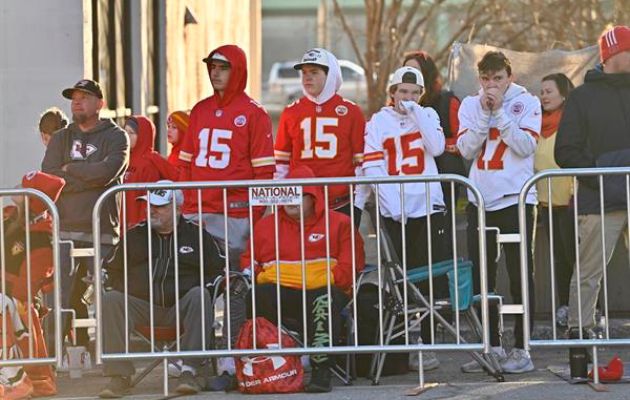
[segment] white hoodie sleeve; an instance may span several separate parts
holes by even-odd
[[[465,98],[460,107],[458,115],[460,126],[456,145],[462,156],[469,160],[476,158],[479,154],[484,143],[488,135],[489,131],[490,112],[485,112],[480,105],[478,96],[474,96]]]
[[[522,115],[518,122],[510,117],[502,108],[495,112],[493,115],[495,119],[497,128],[499,130],[501,139],[505,142],[510,149],[519,156],[525,158],[535,153],[537,145],[537,138],[539,134],[542,120],[539,101],[533,96],[529,96],[528,103],[524,108]]]
[[[380,132],[377,121],[373,118],[366,126],[365,147],[364,152],[363,173],[369,177],[376,177],[389,176],[385,161],[385,156]],[[401,216],[400,201],[400,186],[397,184],[382,184],[380,185],[372,185],[374,192],[377,193],[377,186],[381,212],[385,217],[390,217],[396,220],[400,220]]]
[[[445,136],[441,127],[439,117],[436,111],[431,108],[421,106],[414,102],[404,102],[406,107],[419,128],[422,137],[422,141],[426,152],[431,156],[436,157],[442,154],[445,148]],[[408,107],[407,103],[411,103],[413,106]]]

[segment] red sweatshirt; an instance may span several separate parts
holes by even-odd
[[[326,244],[329,240],[330,252],[331,283],[343,290],[351,289],[353,282],[353,267],[351,230],[354,229],[348,216],[335,211],[329,211],[329,236],[326,235],[326,225],[323,189],[319,186],[305,186],[303,190],[304,195],[310,194],[315,198],[313,215],[304,220],[304,240],[305,252],[304,257],[307,289],[314,289],[326,286],[328,264]],[[241,259],[241,269],[249,269],[253,258],[257,284],[277,283],[276,267],[280,267],[280,285],[297,289],[302,289],[302,260],[300,239],[300,223],[288,216],[281,206],[278,214],[279,259],[276,258],[275,227],[274,214],[266,216],[255,225],[253,236],[254,244],[254,257],[251,256],[249,243]],[[355,262],[354,266],[357,276],[364,267],[364,255],[363,242],[359,233],[355,229]],[[287,178],[304,178],[315,177],[311,169],[305,166],[300,166],[289,172]]]
[[[156,132],[155,127],[151,120],[143,116],[138,115],[130,117],[135,119],[138,124],[136,145],[131,150],[130,163],[124,178],[124,183],[150,183],[165,179],[176,181],[178,177],[178,170],[154,150],[154,144]],[[146,220],[146,202],[136,201],[139,196],[147,195],[142,191],[125,191],[126,215],[126,225],[128,228]]]

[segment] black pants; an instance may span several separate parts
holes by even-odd
[[[575,240],[574,231],[575,223],[572,210],[568,207],[559,207],[552,207],[553,240],[553,250],[555,266],[555,276],[559,305],[569,305],[569,297],[570,283],[573,272],[573,268],[575,261]],[[549,214],[549,207],[541,206],[539,216],[543,221],[548,239],[549,237],[550,227]]]
[[[515,304],[522,304],[521,287],[520,252],[519,243],[503,244],[506,260],[506,266],[509,279],[510,293]],[[473,275],[474,287],[474,294],[480,294],[480,288],[477,207],[470,203],[467,208],[468,223],[467,234],[468,252],[476,270]],[[518,212],[518,206],[514,205],[500,210],[486,212],[486,227],[499,227],[501,234],[519,233]],[[532,258],[532,242],[534,223],[534,206],[526,205],[527,244],[528,276],[529,288],[530,332],[533,327],[534,301],[533,263]],[[488,285],[488,291],[496,293],[496,281],[498,265],[496,261],[497,256],[496,231],[487,231],[486,238],[487,275]],[[500,346],[498,327],[498,308],[494,305],[489,308],[490,337],[492,346]],[[523,329],[522,318],[517,315],[515,326],[515,347],[523,349]]]
[[[330,340],[328,320],[328,293],[326,287],[306,291],[307,335],[307,343],[309,347],[329,347]],[[299,339],[304,343],[303,324],[303,297],[301,289],[294,289],[280,286],[281,317],[283,326],[300,334]],[[262,316],[277,326],[278,317],[277,290],[276,284],[256,285],[256,317]],[[341,311],[348,301],[345,294],[339,289],[333,286],[331,290],[332,303],[331,307],[332,315],[332,327],[333,343],[338,343],[341,336],[342,322]],[[313,355],[310,363],[319,364],[328,362],[328,355]],[[250,290],[246,303],[247,307],[247,318],[253,318],[251,292]]]
[[[431,215],[431,237],[429,238],[427,230],[427,217],[415,218],[409,218],[405,226],[405,239],[406,263],[408,269],[428,265],[429,260],[428,256],[429,244],[431,245],[432,259],[433,263],[451,258],[450,242],[447,238],[445,227],[445,213],[439,212]],[[402,251],[403,247],[402,236],[402,224],[390,218],[384,218],[385,228],[391,240],[399,260],[402,265]],[[446,298],[449,294],[447,276],[433,277],[433,291],[434,299]],[[421,325],[421,336],[424,344],[431,344],[431,332],[430,317],[427,317]],[[420,282],[417,286],[422,294],[429,300],[430,290],[429,280]]]

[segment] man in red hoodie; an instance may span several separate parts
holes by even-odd
[[[264,109],[244,92],[247,81],[247,63],[244,51],[236,45],[223,45],[212,51],[205,59],[214,94],[196,104],[191,111],[188,131],[178,157],[182,163],[180,181],[211,181],[272,179],[275,169],[271,119]],[[248,192],[246,188],[227,190],[227,215],[224,217],[223,189],[202,190],[200,205],[198,201],[198,191],[186,190],[183,210],[184,217],[196,221],[200,207],[203,214],[201,223],[208,232],[216,238],[223,248],[227,250],[231,269],[239,269],[239,260],[249,234],[249,215]],[[232,344],[236,339],[239,329],[245,319],[244,288],[232,283],[230,313],[231,336]],[[226,216],[229,238],[226,241],[224,225]],[[252,218],[260,217],[264,209],[259,209]]]
[[[255,277],[256,316],[262,316],[277,324],[278,308],[276,290],[280,285],[281,311],[283,323],[291,325],[291,321],[300,321],[292,328],[302,332],[303,290],[306,290],[306,301],[308,344],[314,347],[327,347],[330,341],[328,326],[328,284],[332,301],[332,330],[333,338],[339,337],[341,322],[340,312],[348,301],[347,294],[351,293],[355,278],[364,268],[363,242],[359,233],[355,230],[354,258],[352,252],[352,224],[348,216],[336,211],[328,211],[328,231],[327,226],[323,188],[319,186],[304,186],[302,203],[304,231],[302,236],[300,206],[284,206],[278,210],[277,223],[278,247],[275,242],[276,232],[275,215],[267,215],[256,224],[252,238],[254,242],[253,256],[248,245],[241,259],[241,268],[246,271],[253,269]],[[328,392],[332,389],[328,355],[311,356],[313,370],[310,383],[306,387],[306,392]],[[308,166],[299,166],[289,172],[286,178],[314,178],[315,174]],[[279,268],[280,282],[276,281]],[[250,309],[247,316],[254,317]],[[304,267],[305,277],[301,276]]]
[[[156,131],[155,126],[149,118],[139,115],[134,115],[127,120],[124,128],[130,139],[130,146],[131,150],[129,166],[125,174],[123,183],[149,183],[161,180],[169,180],[174,181],[178,179],[178,170],[157,152],[154,149]],[[125,209],[121,211],[121,221],[125,222],[125,227],[130,228],[146,220],[147,207],[145,203],[136,201],[138,197],[147,195],[145,191],[127,191],[124,196],[125,202]]]

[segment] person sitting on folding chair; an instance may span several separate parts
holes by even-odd
[[[125,330],[125,294],[127,294],[128,320],[131,328],[137,325],[174,326],[179,312],[182,351],[202,350],[203,335],[205,335],[206,348],[211,349],[211,332],[213,320],[212,294],[205,286],[223,271],[225,262],[213,237],[195,223],[182,218],[180,207],[184,199],[181,191],[159,189],[137,199],[150,202],[150,220],[139,224],[127,232],[126,241],[129,247],[125,249],[125,241],[121,241],[115,248],[110,259],[106,260],[103,267],[108,277],[102,300],[103,347],[104,353],[124,353],[128,334]],[[131,361],[104,361],[104,375],[111,377],[111,381],[98,395],[103,398],[121,397],[130,392],[131,386],[130,378],[136,371]],[[184,361],[176,392],[182,394],[195,394],[201,389],[195,377],[197,370],[201,365],[203,359],[193,358]],[[150,285],[153,290],[153,322],[150,317]],[[205,331],[201,331],[202,301],[204,308]],[[199,279],[202,266],[204,274],[203,282]],[[200,231],[203,236],[203,244],[199,243]],[[177,224],[175,227],[173,212],[176,212]],[[174,285],[177,273],[179,288]],[[203,265],[200,260],[200,252],[203,252]],[[177,298],[179,302],[179,310],[175,309]],[[149,228],[151,253],[149,256]],[[125,281],[125,256],[127,276]],[[170,183],[170,181],[161,181],[157,183]]]
[[[366,128],[363,170],[366,176],[438,175],[435,158],[445,151],[445,139],[438,115],[432,108],[419,106],[418,102],[424,90],[424,81],[421,72],[414,68],[408,66],[397,69],[393,74],[388,86],[391,105],[384,107],[372,117]],[[386,231],[391,240],[399,261],[405,260],[408,268],[423,266],[429,264],[429,242],[431,246],[432,263],[449,258],[450,253],[445,233],[446,217],[442,189],[439,182],[426,183],[408,183],[403,185],[395,184],[379,185],[373,189],[379,196],[380,214],[383,218]],[[443,278],[434,279],[434,298],[446,297],[448,293],[447,281]],[[436,369],[440,364],[433,353],[429,352],[424,355],[424,370]],[[424,344],[431,344],[431,329],[429,323],[422,323],[421,336]],[[429,281],[424,281],[419,288],[425,295],[429,295]],[[401,209],[401,197],[404,197],[404,210]],[[404,223],[405,239],[403,244],[402,227]],[[429,215],[431,232],[428,236]],[[427,204],[427,192],[429,192],[429,204]]]
[[[332,340],[339,338],[342,325],[341,311],[348,302],[347,293],[351,292],[355,277],[364,269],[363,241],[357,230],[354,234],[354,258],[352,252],[352,225],[349,217],[337,211],[329,211],[326,219],[323,187],[304,186],[301,206],[282,206],[278,210],[276,229],[275,215],[267,215],[255,225],[253,237],[254,251],[252,255],[249,244],[241,260],[242,270],[250,271],[253,264],[255,279],[255,297],[256,315],[253,315],[251,295],[248,303],[248,318],[262,316],[276,324],[278,317],[277,290],[280,289],[282,324],[303,333],[303,311],[306,311],[308,338],[306,342],[309,347],[327,347],[331,340],[329,333],[329,306],[332,311]],[[308,392],[328,392],[332,390],[330,367],[332,362],[326,354],[311,356],[312,373],[310,382],[304,389]],[[300,166],[289,171],[287,178],[315,178],[313,171],[308,166]],[[306,291],[306,304],[303,304],[303,290]],[[277,267],[279,270],[280,282],[277,281]],[[275,241],[276,231],[279,243]],[[330,285],[330,298],[327,294]],[[305,248],[302,254],[301,245]],[[292,324],[288,321],[299,321]]]

